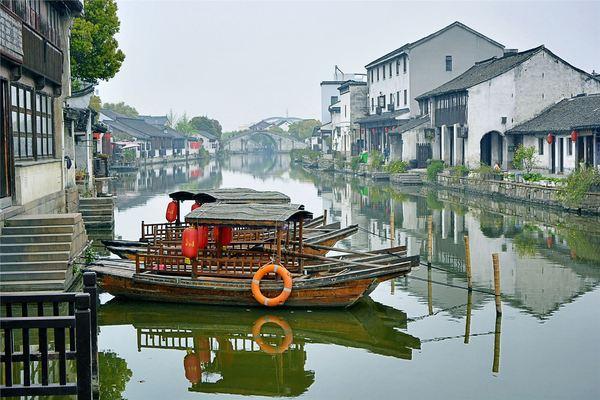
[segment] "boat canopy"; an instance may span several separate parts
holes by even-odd
[[[183,191],[174,192],[169,195],[172,199],[181,201],[194,200],[201,204],[210,203],[236,203],[240,204],[253,203],[286,204],[290,204],[290,198],[286,195],[280,192],[274,191],[259,191],[248,188],[223,188],[219,189],[212,189],[194,193]]]
[[[268,227],[280,227],[289,222],[297,222],[312,218],[313,214],[303,209],[303,206],[296,204],[262,204],[255,203],[239,204],[215,203],[213,204],[206,204],[198,208],[186,215],[185,220],[188,224],[237,226]]]

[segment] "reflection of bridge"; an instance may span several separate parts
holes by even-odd
[[[278,133],[270,131],[260,130],[258,131],[248,131],[234,137],[229,138],[222,143],[222,148],[231,153],[247,153],[267,151],[274,152],[280,152],[287,153],[295,149],[302,149],[308,147],[305,143],[287,134]]]

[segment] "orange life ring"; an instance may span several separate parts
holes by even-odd
[[[259,318],[254,324],[252,330],[253,339],[259,346],[262,351],[268,354],[280,354],[286,351],[293,341],[293,333],[291,328],[285,320],[274,316],[267,315]],[[261,332],[263,325],[269,323],[273,323],[279,326],[284,332],[284,340],[279,346],[275,347],[264,342],[261,336]]]
[[[285,267],[277,264],[266,264],[259,269],[253,276],[251,287],[254,298],[261,304],[270,307],[281,305],[287,300],[291,293],[292,289],[292,280],[291,275]],[[263,295],[260,289],[260,281],[265,275],[272,272],[278,274],[283,279],[284,287],[281,293],[277,296],[273,298],[268,298]]]

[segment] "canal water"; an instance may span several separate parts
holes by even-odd
[[[236,156],[202,165],[193,163],[155,166],[120,176],[111,189],[116,196],[115,237],[136,240],[140,235],[140,222],[162,222],[170,191],[225,187],[243,187],[281,191],[319,216],[325,208],[331,221],[340,221],[342,225],[359,224],[360,231],[337,245],[366,251],[405,243],[410,254],[419,254],[423,261],[431,260],[432,268],[420,267],[407,276],[381,285],[366,300],[347,310],[238,309],[119,301],[104,293],[99,313],[100,387],[101,399],[169,399],[294,397],[316,399],[458,398],[463,399],[587,399],[600,398],[600,221],[596,218],[584,218],[547,209],[485,198],[461,197],[455,193],[421,187],[403,188],[336,174],[307,171],[291,164],[288,156]],[[503,315],[497,319],[493,291],[492,253],[499,253]],[[469,295],[466,289],[464,235],[470,238],[474,291]],[[253,331],[266,317],[276,322],[263,325],[261,342],[253,339]]]

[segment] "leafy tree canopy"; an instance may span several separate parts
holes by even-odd
[[[207,116],[195,116],[190,121],[191,125],[198,131],[205,131],[210,133],[214,135],[220,139],[222,134],[222,127],[218,120],[208,118]]]
[[[271,126],[267,129],[271,132],[278,133],[285,133],[285,132],[281,127],[277,126]]]
[[[314,119],[308,119],[292,123],[289,127],[288,133],[293,136],[301,140],[303,140],[311,136],[315,127],[321,126],[321,121]]]
[[[108,350],[98,352],[99,385],[100,399],[121,399],[126,386],[132,375],[132,371],[128,367],[126,360],[120,357],[113,351]]]
[[[85,0],[85,13],[81,17],[75,18],[71,32],[71,66],[73,79],[96,84],[100,80],[107,80],[113,77],[119,70],[125,58],[124,54],[118,47],[118,43],[114,36],[120,30],[120,22],[117,15],[117,6],[115,0]]]
[[[139,115],[138,111],[132,106],[129,106],[122,101],[117,103],[103,103],[102,108],[110,110],[126,116],[135,117]]]
[[[89,107],[98,113],[101,108],[102,105],[100,97],[95,95],[92,95],[90,99]]]
[[[168,118],[172,118],[173,122],[174,129],[185,134],[189,135],[197,132],[197,130],[192,124],[185,111],[180,117],[175,116],[174,114]]]

